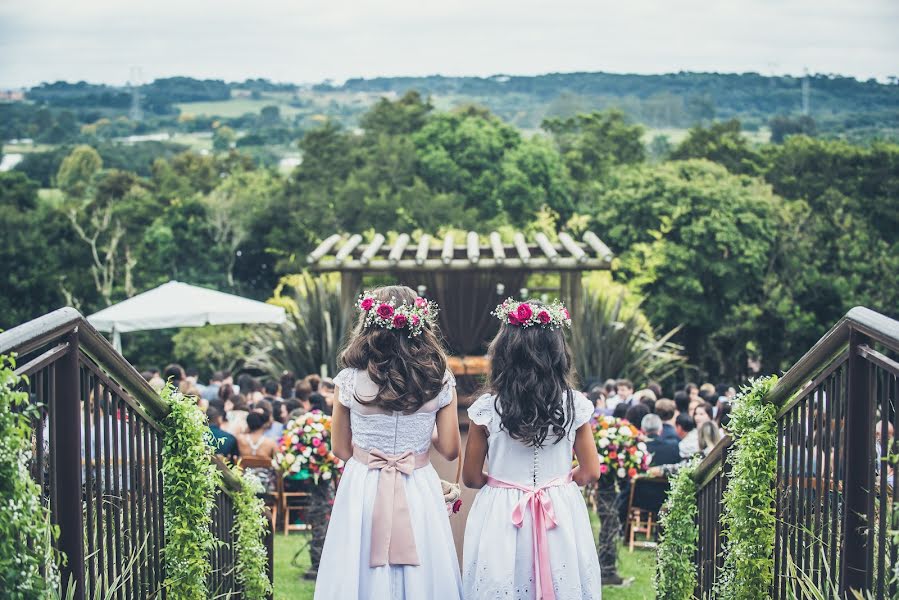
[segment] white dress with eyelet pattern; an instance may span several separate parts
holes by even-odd
[[[463,587],[465,600],[531,600],[535,598],[535,575],[530,510],[525,510],[522,526],[518,528],[512,524],[511,515],[523,494],[520,490],[485,486],[477,494],[467,519],[463,553]],[[575,430],[589,420],[593,412],[592,402],[575,391],[573,422],[566,437],[554,445],[552,435],[542,448],[529,447],[513,439],[501,427],[494,395],[482,395],[467,409],[471,422],[486,427],[488,434],[488,472],[492,477],[532,489],[558,478],[564,478],[571,471]],[[600,569],[588,512],[581,490],[575,482],[545,488],[553,506],[557,526],[546,531],[555,597],[559,600],[601,599]]]
[[[316,582],[315,600],[458,600],[462,598],[459,565],[438,475],[431,465],[416,469],[409,475],[398,474],[404,482],[418,558],[421,564],[417,566],[406,565],[370,567],[371,519],[380,473],[351,458],[347,463],[338,487]],[[418,454],[429,450],[437,412],[451,402],[455,380],[448,370],[442,391],[412,415],[386,411],[359,402],[356,396],[366,399],[374,395],[377,389],[364,370],[344,369],[333,379],[339,390],[338,400],[350,410],[353,444],[365,450],[377,449],[391,456],[408,451]]]

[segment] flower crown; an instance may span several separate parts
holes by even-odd
[[[501,321],[510,325],[521,327],[539,326],[543,328],[556,329],[564,327],[571,328],[570,312],[557,300],[550,304],[544,305],[531,304],[527,301],[519,302],[509,297],[491,313]]]
[[[397,306],[395,297],[386,302],[379,301],[369,292],[365,292],[359,298],[358,307],[365,316],[364,321],[364,327],[375,326],[386,329],[407,329],[410,336],[416,336],[421,334],[425,323],[434,323],[438,310],[437,304],[418,295],[412,304],[403,303]]]

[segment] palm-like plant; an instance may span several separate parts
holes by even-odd
[[[595,289],[585,288],[574,318],[575,325],[571,337],[575,365],[582,378],[627,378],[637,381],[657,380],[662,381],[673,375],[686,364],[683,347],[670,341],[680,328],[676,328],[658,337],[637,305],[628,304],[625,290],[616,291],[612,288],[599,287]]]
[[[349,321],[349,315],[344,314],[341,306],[339,280],[334,276],[313,277],[307,273],[283,277],[269,302],[285,307],[287,318],[284,324],[271,328],[264,328],[255,333],[251,342],[251,351],[246,363],[248,367],[260,369],[275,377],[287,369],[299,375],[325,372],[333,375],[337,369],[337,358]]]

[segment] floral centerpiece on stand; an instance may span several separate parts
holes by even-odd
[[[591,422],[596,446],[600,459],[600,479],[595,488],[596,509],[600,522],[600,530],[597,543],[597,551],[602,573],[603,582],[613,584],[623,581],[617,572],[617,543],[621,526],[616,505],[619,488],[625,491],[631,479],[648,470],[652,457],[647,448],[644,435],[639,429],[624,419],[619,419],[603,415],[595,415]]]
[[[305,511],[304,520],[310,526],[312,535],[309,545],[311,567],[304,577],[313,580],[317,573],[334,497],[334,482],[343,470],[344,462],[332,453],[331,434],[331,417],[318,410],[314,410],[288,422],[280,438],[279,450],[273,460],[273,466],[283,474],[284,479],[299,482],[309,493],[309,504]]]
[[[318,410],[314,410],[297,418],[290,420],[285,427],[280,440],[280,446],[273,462],[274,467],[283,473],[285,479],[301,481],[312,479],[315,484],[328,481],[341,472],[344,464],[331,450],[331,417]]]
[[[592,421],[594,438],[601,462],[600,468],[601,478],[616,478],[620,480],[630,479],[648,470],[652,457],[648,451],[645,442],[645,438],[638,428],[624,419],[618,419],[598,414]]]

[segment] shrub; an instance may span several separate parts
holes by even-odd
[[[211,571],[209,556],[218,543],[211,530],[211,518],[215,495],[222,476],[212,460],[214,452],[204,414],[197,405],[195,398],[184,396],[168,383],[159,394],[172,410],[164,420],[163,467],[165,540],[164,555],[166,570],[165,586],[168,598],[175,600],[207,600],[210,596],[207,589],[207,577]]]
[[[232,494],[235,516],[232,532],[235,538],[235,575],[247,600],[262,600],[267,598],[272,589],[267,573],[267,551],[264,545],[264,540],[269,521],[263,513],[265,503],[256,495],[264,491],[256,476],[242,472],[236,467],[232,467],[232,471],[242,482],[241,488]]]
[[[694,462],[678,471],[671,481],[671,487],[659,520],[659,525],[662,535],[657,557],[655,588],[659,600],[687,600],[692,599],[697,575],[697,568],[693,561],[698,543],[698,527],[696,523],[697,509],[697,487],[693,477],[698,463]]]
[[[35,407],[29,405],[27,393],[15,389],[27,380],[15,374],[15,359],[4,355],[0,357],[0,515],[0,587],[4,590],[2,596],[14,600],[28,600],[48,597],[60,584],[51,542],[58,530],[50,524],[48,508],[42,503],[40,488],[30,475],[28,468],[32,447],[30,422]]]
[[[716,596],[724,600],[753,600],[768,598],[773,578],[773,555],[776,519],[774,511],[774,483],[776,471],[777,434],[776,421],[777,407],[766,400],[768,394],[777,379],[776,375],[752,381],[735,400],[730,422],[730,427],[733,444],[728,457],[730,475],[723,497],[722,528],[725,536],[723,551],[725,555],[722,577],[716,585]]]

